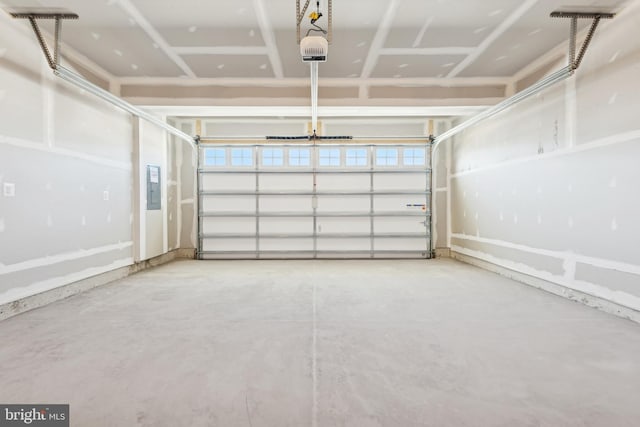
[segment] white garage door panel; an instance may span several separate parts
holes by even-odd
[[[211,212],[215,213],[220,212],[255,212],[256,206],[255,196],[237,195],[228,195],[224,196],[210,196],[201,201],[201,209],[206,212]]]
[[[396,233],[413,233],[419,235],[425,234],[428,224],[426,226],[424,217],[414,216],[416,217],[376,217],[373,221],[375,233],[389,234]]]
[[[203,240],[202,247],[203,251],[230,252],[256,252],[256,239],[252,237],[250,238],[208,238]]]
[[[199,189],[199,240],[198,257],[203,258],[431,258],[430,180],[429,147],[424,144],[384,144],[351,142],[342,144],[324,144],[313,147],[310,143],[277,145],[217,144],[201,143],[200,148]]]
[[[374,241],[375,251],[427,251],[428,249],[425,243],[424,239],[416,238],[375,238]]]
[[[416,212],[416,206],[419,210],[424,205],[426,209],[426,205],[427,201],[425,196],[407,195],[383,195],[376,195],[373,200],[374,212],[390,212],[407,213],[407,214]]]
[[[259,227],[261,235],[276,234],[306,234],[311,235],[313,232],[313,219],[309,217],[308,218],[300,217],[271,218],[267,217],[263,217],[259,219]]]
[[[357,213],[368,213],[370,210],[370,196],[337,196],[319,195],[317,198],[317,209],[318,213],[354,212]]]
[[[346,218],[342,217],[335,218],[329,217],[321,217],[317,219],[317,226],[318,236],[322,236],[324,234],[341,234],[352,233],[369,234],[371,227],[368,215],[360,217],[350,217]]]
[[[294,195],[284,196],[274,196],[268,195],[266,196],[260,196],[259,201],[259,206],[260,212],[266,213],[287,212],[299,212],[303,213],[305,212],[311,214],[313,211],[313,207],[312,196],[305,195],[305,196]]]
[[[202,229],[205,234],[214,234],[229,233],[245,235],[250,235],[254,233],[256,229],[255,218],[251,217],[226,217],[222,219],[218,217],[208,217],[201,220],[201,225]]]
[[[260,251],[296,252],[302,251],[306,253],[299,255],[303,257],[309,257],[309,252],[313,252],[314,243],[313,238],[260,238]]]
[[[327,238],[319,236],[317,242],[317,248],[319,251],[332,252],[346,251],[347,247],[349,251],[369,252],[371,248],[371,242],[369,238]]]
[[[317,187],[323,191],[357,191],[366,192],[370,190],[371,183],[369,174],[319,174],[317,178]]]
[[[268,191],[308,191],[313,186],[313,175],[311,174],[294,172],[289,174],[271,173],[265,173],[260,176],[260,182],[259,182],[261,190]]]
[[[255,191],[256,181],[255,174],[252,173],[248,174],[247,173],[237,174],[227,173],[227,174],[215,176],[213,175],[203,175],[201,183],[201,187],[207,189],[207,191]]]
[[[425,191],[428,187],[426,174],[424,172],[420,173],[393,173],[386,172],[382,173],[374,174],[373,184],[376,191],[390,190],[407,191]]]

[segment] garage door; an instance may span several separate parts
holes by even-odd
[[[390,141],[366,141],[335,144],[320,143],[290,144],[257,144],[202,142],[199,149],[199,243],[198,254],[200,259],[297,258],[429,258],[431,254],[431,197],[430,143],[416,140],[397,143]]]

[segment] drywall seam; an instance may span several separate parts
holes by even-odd
[[[447,190],[447,188],[445,187],[441,187],[443,188],[437,188],[436,187],[435,192],[446,192]]]
[[[173,46],[172,50],[179,55],[268,55],[268,48],[265,46],[242,46],[237,45],[233,46]]]
[[[133,261],[131,257],[128,257],[103,266],[90,268],[64,276],[48,279],[44,281],[34,283],[25,287],[13,288],[1,294],[0,295],[0,305],[11,303],[24,298],[54,289],[83,279],[101,274],[132,264]]]
[[[459,261],[467,263],[501,275],[525,284],[588,306],[635,322],[640,323],[640,310],[629,308],[605,299],[600,298],[577,290],[572,289],[560,284],[524,273],[516,271],[510,268],[495,264],[479,258],[454,251],[451,251],[451,257]]]
[[[127,242],[120,242],[116,244],[107,245],[91,249],[65,253],[61,254],[34,259],[14,264],[6,265],[0,263],[0,276],[3,275],[40,267],[52,265],[67,261],[71,261],[80,259],[99,254],[125,249],[133,246],[133,241]]]
[[[176,242],[177,248],[180,248],[182,240],[182,201],[182,187],[181,182],[179,182],[176,189],[176,232],[177,240]],[[169,137],[173,139],[173,144],[175,152],[175,166],[176,168],[175,173],[178,181],[182,181],[183,163],[183,148],[175,139],[175,137]]]
[[[138,218],[138,232],[139,252],[136,261],[141,261],[146,259],[146,248],[147,244],[146,233],[146,204],[147,204],[145,187],[146,183],[146,169],[144,163],[144,139],[142,122],[140,118],[136,118],[135,120],[137,132],[134,143],[138,149],[136,158],[137,166],[138,183],[136,187],[138,204],[137,214]]]
[[[168,172],[168,159],[169,141],[170,137],[167,132],[163,132],[163,139],[162,162],[163,167],[161,172],[162,176],[162,182],[167,184],[163,184],[161,202],[162,207],[163,247],[163,252],[167,253],[169,249],[168,246],[168,217],[170,209],[168,205],[169,196],[168,191],[169,187],[171,184],[168,180],[169,175]],[[162,120],[166,122],[166,116],[162,116]]]
[[[158,45],[160,50],[180,68],[188,77],[193,78],[197,77],[181,56],[174,52],[172,48],[156,29],[136,7],[131,0],[119,0],[117,3],[120,8],[127,14],[132,17],[149,38]]]
[[[433,22],[435,18],[435,16],[430,16],[425,22],[421,28],[417,36],[412,45],[412,48],[417,48],[422,42],[424,35],[429,27]]]
[[[451,175],[452,179],[480,172],[497,169],[504,167],[527,163],[537,160],[544,160],[601,148],[621,143],[629,142],[640,138],[640,130],[635,130],[594,140],[588,143],[580,144],[570,148],[556,150],[552,152],[520,158],[480,167],[474,169],[458,172]]]
[[[555,251],[535,248],[510,242],[493,239],[485,238],[459,233],[452,233],[452,237],[457,239],[475,241],[473,242],[484,243],[503,247],[532,253],[556,258],[565,259],[561,252]]]
[[[469,55],[475,52],[476,48],[472,47],[462,46],[432,47],[421,48],[421,47],[414,46],[410,48],[386,47],[381,48],[378,53],[381,56],[391,56],[395,55],[410,56],[429,56],[452,55]]]
[[[199,247],[199,229],[200,225],[199,212],[201,208],[201,204],[199,192],[199,175],[198,171],[200,166],[200,151],[198,147],[192,148],[191,155],[191,163],[195,173],[192,174],[192,186],[194,193],[192,215],[191,240],[192,247],[196,249],[196,255]]]
[[[446,144],[446,153],[445,157],[446,165],[446,180],[447,184],[446,205],[446,231],[447,229],[446,243],[447,247],[451,248],[451,243],[452,225],[451,221],[452,217],[452,202],[451,198],[452,178],[452,147],[453,143]],[[451,123],[448,127],[451,128]]]
[[[170,252],[149,260],[135,264],[130,258],[126,265],[102,272],[97,268],[84,271],[89,276],[74,278],[81,273],[76,273],[72,276],[65,276],[75,281],[65,283],[54,288],[5,303],[0,303],[0,321],[13,316],[63,299],[115,281],[144,270],[170,262],[178,258],[194,258],[194,251],[181,249]],[[106,269],[119,264],[114,263],[109,267],[105,266]]]
[[[565,139],[567,143],[567,148],[570,149],[574,148],[576,144],[577,124],[577,96],[576,79],[573,78],[565,80],[565,94],[564,98],[565,102],[566,135]]]
[[[187,199],[185,199],[180,202],[182,205],[189,204],[193,204],[195,203],[195,199],[191,198]]]
[[[249,79],[240,77],[202,77],[194,80],[177,77],[140,77],[131,76],[119,78],[119,82],[126,86],[180,86],[184,87],[197,86],[212,86],[221,85],[230,87],[247,86],[282,87],[308,87],[309,79],[304,77],[296,78],[288,77],[276,80],[272,78],[253,78]],[[511,82],[511,77],[458,77],[449,79],[445,77],[440,78],[432,77],[415,77],[399,79],[390,77],[388,78],[368,78],[365,84],[369,86],[410,85],[428,86],[432,85],[444,87],[496,85],[505,85]],[[357,87],[362,84],[362,80],[357,77],[350,78],[320,77],[319,82],[322,87]]]
[[[494,239],[485,238],[457,233],[453,233],[452,236],[457,239],[466,240],[498,246],[502,247],[556,258],[564,261],[570,264],[580,263],[622,272],[640,275],[640,266],[616,261],[582,255],[571,252],[563,252],[530,247],[523,245],[505,241]]]
[[[370,48],[362,68],[361,74],[360,78],[369,78],[379,59],[379,50],[383,48],[390,30],[393,21],[395,17],[401,0],[391,0],[388,5],[384,15],[379,24],[373,39],[370,44]]]
[[[195,105],[191,103],[187,106],[176,105],[176,99],[167,99],[167,105],[144,105],[140,106],[151,113],[175,116],[189,116],[200,117],[205,116],[215,119],[234,119],[250,117],[258,120],[282,116],[292,120],[302,117],[307,118],[310,114],[311,106],[289,105],[275,106],[272,99],[269,105],[253,105],[249,103],[234,106],[224,105],[211,105],[210,99],[201,98],[205,105]],[[339,118],[347,116],[355,120],[364,118],[373,119],[381,117],[411,119],[430,117],[438,118],[476,114],[484,110],[496,101],[479,105],[447,105],[439,101],[437,106],[406,106],[406,99],[404,106],[385,106],[365,105],[319,106],[318,115],[327,118]]]
[[[538,3],[538,0],[525,0],[519,7],[503,20],[500,23],[475,49],[474,51],[465,58],[455,67],[451,70],[447,76],[449,78],[455,77],[472,64],[502,35],[507,31],[533,7]]]
[[[556,276],[548,272],[535,269],[525,264],[504,260],[495,256],[477,251],[467,249],[453,244],[451,248],[455,259],[455,253],[458,253],[482,260],[497,266],[563,286],[573,291],[583,292],[582,293],[609,301],[632,310],[640,310],[640,298],[636,296],[620,291],[613,291],[598,285],[583,281],[570,280],[563,276]]]
[[[24,148],[56,154],[79,159],[116,169],[128,171],[132,171],[132,163],[128,163],[112,160],[105,159],[101,157],[86,154],[67,149],[56,147],[50,147],[44,144],[18,138],[8,136],[0,135],[0,144],[4,144]]]
[[[271,66],[272,71],[277,80],[284,78],[284,74],[283,67],[278,45],[276,40],[275,31],[267,12],[268,8],[264,0],[253,0],[253,7],[256,12],[257,23],[261,33],[264,45],[267,49],[267,53]]]
[[[42,120],[44,133],[43,137],[48,148],[50,149],[54,147],[55,139],[55,108],[54,91],[51,87],[52,83],[48,75],[49,66],[45,62],[41,62],[41,69],[42,67],[40,85],[42,92],[43,109],[42,110]]]

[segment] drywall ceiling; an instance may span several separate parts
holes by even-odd
[[[137,86],[205,85],[247,82],[246,86],[300,86],[309,73],[308,65],[301,62],[296,41],[295,22],[295,0],[245,0],[223,1],[199,0],[164,1],[156,0],[0,0],[3,7],[62,7],[78,13],[80,20],[64,22],[63,37],[67,57],[109,82],[126,86],[128,90]],[[597,8],[608,11],[620,11],[630,0],[333,0],[333,42],[329,50],[329,60],[320,67],[321,85],[353,86],[359,88],[361,97],[366,95],[371,86],[432,85],[442,79],[441,86],[459,86],[472,80],[472,85],[508,83],[513,76],[541,56],[568,39],[568,21],[549,18],[549,12],[561,8]],[[319,7],[326,12],[326,0],[322,0]],[[45,21],[44,26],[51,30],[52,24]],[[589,21],[580,21],[582,29]]]

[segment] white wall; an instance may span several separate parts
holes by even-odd
[[[134,122],[129,114],[54,77],[46,64],[32,31],[25,21],[11,20],[6,14],[0,13],[0,305],[132,264],[135,258],[133,230],[136,218],[135,205],[139,194],[146,196],[145,188],[138,189],[134,184],[134,173],[139,169],[132,156],[134,149],[142,148],[140,163],[162,164],[164,174],[175,159],[167,160],[166,134],[145,123],[141,127],[141,138],[136,140]],[[145,213],[145,258],[167,252],[167,200],[160,212]],[[15,197],[4,196],[4,189],[15,188]]]
[[[602,22],[577,76],[463,133],[454,140],[452,147],[450,240],[451,250],[598,297],[640,311],[640,194],[638,190],[640,149],[640,2],[636,2],[612,21]]]
[[[18,25],[2,13],[0,29],[0,128],[0,187],[15,184],[15,197],[0,196],[0,304],[132,263],[131,206],[131,141],[132,129],[130,116],[98,100],[89,97],[60,81],[55,81],[28,27]]]
[[[140,190],[137,195],[138,199],[135,216],[139,223],[138,232],[135,237],[139,243],[138,250],[135,256],[136,261],[146,260],[160,255],[168,251],[168,221],[167,214],[168,208],[167,204],[169,187],[167,169],[167,141],[166,132],[156,126],[136,117],[135,122],[135,138],[134,160],[137,165],[136,169]],[[147,210],[147,170],[148,166],[160,168],[161,198],[161,210]]]

